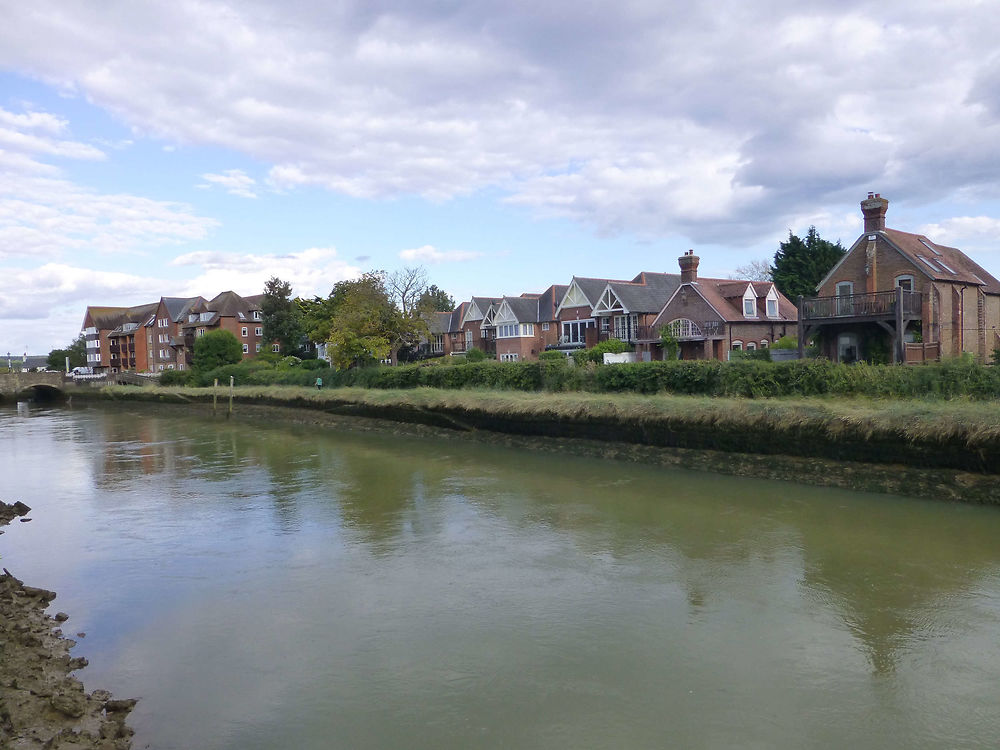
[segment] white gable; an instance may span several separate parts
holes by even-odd
[[[467,322],[472,322],[484,319],[484,315],[477,305],[474,301],[471,301],[462,320],[463,325]]]
[[[589,307],[593,304],[587,298],[574,279],[569,286],[561,301],[556,309],[556,316],[564,308],[582,307],[583,306]]]
[[[514,323],[519,322],[507,302],[503,301],[500,305],[496,313],[493,318],[493,323],[497,325],[505,323]]]
[[[624,307],[609,284],[605,289],[598,302],[593,309],[593,315],[598,316],[606,316],[616,312],[628,312]]]

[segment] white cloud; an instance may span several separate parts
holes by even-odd
[[[995,252],[1000,250],[1000,219],[985,216],[947,218],[939,222],[923,225],[917,229],[917,233],[922,234],[940,244],[958,247],[966,250],[972,248]]]
[[[115,253],[147,251],[151,248],[204,238],[217,224],[214,220],[196,216],[190,207],[182,203],[159,201],[135,195],[102,193],[65,179],[57,166],[40,160],[41,156],[91,160],[104,158],[103,152],[86,144],[0,127],[0,260],[17,257],[56,260],[71,252]],[[64,120],[40,111],[18,114],[0,110],[0,121],[29,130],[46,133],[66,131],[68,125]]]
[[[240,169],[231,169],[219,174],[207,173],[202,175],[203,179],[212,184],[221,186],[230,194],[248,198],[258,198],[253,189],[256,181]]]
[[[360,276],[362,269],[338,258],[335,248],[310,248],[305,250],[281,254],[261,254],[200,251],[177,256],[169,265],[177,267],[200,267],[201,273],[185,284],[181,294],[212,296],[222,291],[233,290],[241,294],[261,293],[267,280],[274,275],[290,283],[294,294],[305,297],[328,295],[336,282]]]
[[[270,165],[268,183],[283,189],[310,184],[361,198],[419,194],[437,201],[497,186],[525,206],[587,223],[603,231],[663,236],[683,231],[694,239],[747,242],[819,204],[853,202],[870,188],[911,200],[935,199],[971,184],[995,194],[1000,190],[999,64],[993,50],[994,7],[973,1],[896,3],[820,2],[804,6],[791,0],[754,4],[725,0],[709,5],[593,2],[583,14],[576,3],[484,3],[445,13],[434,3],[392,1],[338,4],[249,0],[245,3],[148,1],[127,14],[110,14],[93,5],[41,1],[11,13],[0,33],[0,64],[79,92],[142,132],[183,144],[212,144],[234,149]],[[243,195],[256,194],[255,184],[227,171],[212,182]]]
[[[402,250],[398,256],[403,260],[409,262],[437,264],[438,263],[467,261],[482,257],[484,253],[469,251],[441,251],[430,245],[425,245],[418,248]]]

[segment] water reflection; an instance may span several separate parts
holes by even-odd
[[[12,472],[15,453],[35,444],[40,464],[54,454],[87,466],[73,480],[94,491],[65,513],[96,539],[82,551],[71,534],[40,527],[67,550],[82,579],[117,570],[120,602],[90,604],[105,609],[91,645],[117,650],[135,684],[148,669],[164,683],[147,689],[162,714],[192,710],[210,724],[236,723],[224,738],[186,737],[204,747],[325,746],[316,738],[333,730],[357,746],[662,746],[665,711],[675,746],[950,746],[926,741],[931,732],[970,731],[974,741],[1000,733],[1000,720],[982,718],[990,701],[1000,700],[1000,657],[981,653],[1000,625],[1000,516],[998,512],[781,483],[718,477],[477,443],[164,415],[149,411],[82,410],[39,419],[17,444],[0,412],[0,433],[16,450],[0,456],[0,470]],[[942,675],[962,674],[966,692],[953,702],[936,694]],[[165,687],[195,681],[200,709]],[[115,511],[113,533],[90,519],[107,510]],[[150,714],[144,719],[150,736],[172,730]],[[123,646],[99,634],[117,628]]]

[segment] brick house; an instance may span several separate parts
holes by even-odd
[[[496,357],[501,361],[520,361],[537,359],[539,354],[547,348],[557,346],[559,338],[559,329],[556,310],[568,287],[564,285],[552,285],[540,294],[523,294],[519,297],[505,297],[493,305],[490,318],[496,337]]]
[[[193,360],[194,340],[212,330],[228,330],[242,343],[243,359],[253,358],[266,346],[272,351],[278,351],[278,345],[263,341],[263,316],[260,305],[263,294],[243,297],[231,291],[225,291],[209,301],[200,300],[189,307],[185,321],[179,325],[183,336],[183,348],[178,347],[177,363],[190,367]]]
[[[194,307],[206,303],[202,297],[179,298],[175,297],[161,297],[153,317],[146,325],[145,332],[149,354],[149,372],[158,372],[175,369],[183,370],[189,367],[186,356],[184,336],[182,327]]]
[[[1000,345],[1000,282],[960,250],[933,242],[925,236],[886,228],[885,219],[889,201],[871,192],[861,204],[865,230],[817,287],[818,297],[800,301],[799,330],[800,347],[808,338],[817,338],[823,355],[835,360],[884,359],[894,362],[918,362],[968,353],[983,361]]]
[[[148,367],[148,351],[147,342],[142,332],[156,307],[155,303],[130,307],[88,306],[81,329],[85,342],[87,366],[93,368],[94,373],[116,373],[120,371],[146,371]]]
[[[659,331],[667,327],[679,344],[679,358],[684,359],[706,359],[727,360],[731,350],[751,350],[770,347],[778,338],[796,332],[797,311],[794,304],[778,291],[773,282],[702,278],[698,277],[699,258],[690,251],[679,258],[680,269],[679,284],[651,324],[646,338],[636,343],[637,353],[641,359],[663,359],[663,351]]]
[[[495,327],[490,326],[484,326],[483,322],[489,316],[492,321],[492,312],[502,299],[497,297],[472,297],[470,301],[466,303],[459,325],[459,335],[463,342],[464,351],[476,348],[492,356],[496,355]]]
[[[611,279],[603,278],[577,277],[573,276],[555,310],[555,317],[559,327],[558,339],[554,348],[569,350],[595,346],[598,341],[598,320],[593,315],[594,309]]]
[[[632,344],[637,344],[659,340],[659,334],[653,326],[654,321],[681,283],[681,276],[677,274],[642,272],[630,282],[612,281],[607,283],[592,311],[592,315],[598,322],[598,339],[602,341],[613,338]]]

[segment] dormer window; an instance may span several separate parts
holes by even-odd
[[[769,298],[766,300],[767,316],[773,318],[778,316],[778,300],[776,299]]]
[[[754,297],[743,297],[743,312],[745,317],[756,317],[756,301]]]

